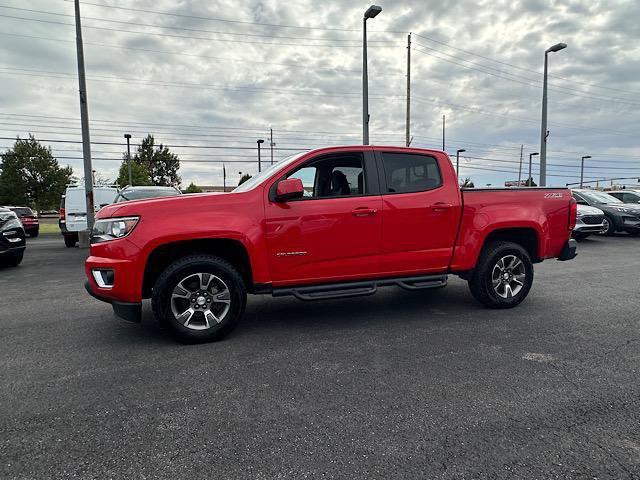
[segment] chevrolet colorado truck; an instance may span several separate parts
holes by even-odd
[[[292,295],[301,300],[316,300],[374,294],[378,287],[394,285],[410,290],[444,287],[450,273],[467,280],[473,297],[490,308],[512,308],[524,300],[533,284],[533,264],[552,258],[567,260],[576,257],[576,242],[570,238],[576,221],[576,202],[566,188],[460,189],[454,168],[445,152],[413,148],[365,146],[329,147],[294,155],[271,166],[229,193],[199,194],[125,202],[106,206],[99,211],[91,239],[90,256],[86,259],[87,291],[96,298],[112,304],[115,314],[127,320],[140,320],[142,299],[151,298],[153,313],[182,342],[214,341],[229,333],[243,315],[248,294]]]

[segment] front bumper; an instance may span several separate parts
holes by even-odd
[[[19,253],[25,249],[26,243],[24,231],[20,228],[11,229],[0,231],[0,255],[7,254],[15,254]]]
[[[94,292],[92,284],[87,280],[85,283],[85,289],[90,295],[99,300],[111,304],[115,315],[125,320],[133,322],[141,322],[141,302],[121,302],[98,294]]]
[[[577,256],[577,241],[573,239],[569,239],[563,248],[558,260],[563,261],[571,260]]]

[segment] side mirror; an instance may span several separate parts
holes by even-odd
[[[302,182],[299,178],[291,178],[280,181],[277,185],[275,199],[276,202],[285,202],[289,200],[298,198],[302,198],[304,194],[304,188]]]

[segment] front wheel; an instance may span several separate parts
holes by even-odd
[[[606,216],[603,220],[603,228],[601,232],[598,233],[601,235],[613,235],[615,232],[615,226],[613,221],[610,217]]]
[[[522,302],[528,294],[532,285],[534,272],[530,256],[526,250],[518,244],[510,242],[496,242],[485,247],[479,259],[475,269],[468,283],[471,293],[478,301],[491,308],[512,308]]]
[[[168,327],[177,339],[186,343],[198,343],[222,339],[234,328],[244,312],[246,301],[246,289],[243,279],[234,266],[221,258],[209,255],[191,255],[178,260],[169,266],[159,277],[153,289],[152,300],[153,311],[160,322]]]

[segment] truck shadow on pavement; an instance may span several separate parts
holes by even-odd
[[[407,325],[417,322],[438,325],[461,321],[477,321],[480,317],[489,320],[490,312],[497,313],[483,307],[472,298],[466,287],[466,283],[456,279],[449,287],[412,292],[392,287],[380,289],[376,295],[342,299],[305,302],[290,298],[275,298],[268,296],[250,296],[245,314],[234,331],[222,342],[260,335],[266,338],[270,336],[279,337],[284,333],[295,336],[311,332],[315,334],[326,332],[365,330],[372,328],[390,328],[397,325]],[[163,344],[172,342],[169,331],[160,327],[153,314],[149,305],[145,303],[141,325],[120,321],[121,334],[136,337],[136,341]],[[504,316],[513,315],[504,311],[499,313]]]

